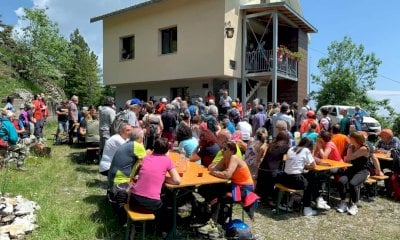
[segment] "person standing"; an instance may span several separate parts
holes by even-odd
[[[355,128],[357,131],[361,131],[362,130],[362,126],[363,118],[364,117],[360,107],[358,104],[356,107],[355,105],[355,112],[353,116],[353,120],[354,122]]]
[[[102,153],[105,143],[111,136],[111,127],[116,115],[115,109],[113,108],[114,102],[114,98],[109,96],[106,96],[104,102],[104,106],[102,106],[99,116],[99,125],[100,145],[100,153]]]
[[[69,140],[68,142],[70,145],[73,144],[73,141],[75,133],[76,133],[79,126],[78,111],[78,106],[77,108],[78,100],[78,96],[74,95],[73,95],[69,103],[68,113],[69,119]],[[41,111],[40,114],[42,114]]]
[[[43,122],[42,107],[41,96],[40,94],[36,94],[34,97],[34,100],[32,100],[32,103],[34,107],[34,111],[33,116],[35,120],[34,127],[34,133],[35,137],[39,140],[43,137],[42,132],[43,126]]]
[[[226,115],[231,106],[232,100],[232,99],[229,95],[228,97],[228,93],[225,89],[225,91],[223,91],[222,96],[221,95],[219,103],[221,106],[221,114],[222,114]]]
[[[57,107],[56,111],[58,122],[57,134],[57,138],[58,138],[60,133],[62,132],[64,136],[67,136],[68,130],[68,112],[69,114],[68,107],[68,102],[67,100],[63,100],[60,105],[60,106]]]

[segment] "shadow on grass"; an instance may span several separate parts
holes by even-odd
[[[100,188],[106,190],[108,187],[108,182],[105,180],[94,179],[90,180],[86,182],[86,186],[90,188]]]
[[[105,194],[103,195],[91,195],[84,198],[83,201],[90,204],[97,205],[97,211],[93,213],[90,217],[91,221],[95,223],[100,224],[96,232],[96,239],[102,239],[113,240],[124,239],[125,229],[118,222],[115,216],[112,208],[109,203]]]
[[[90,169],[90,168],[88,165],[87,167],[83,166],[79,166],[74,169],[78,172],[81,172],[87,174],[95,175],[99,174],[99,173],[98,169]]]

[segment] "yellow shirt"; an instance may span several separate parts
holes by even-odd
[[[146,152],[145,148],[142,144],[135,141],[133,143],[133,150],[134,154],[138,159],[132,168],[132,170],[130,176],[126,176],[124,173],[119,170],[116,172],[114,180],[114,185],[120,184],[121,183],[125,183],[130,181],[130,177],[136,175],[136,173],[142,159],[146,156]]]
[[[220,160],[224,159],[223,158],[223,154],[221,150],[220,150],[214,158],[212,162],[212,164],[216,164],[220,162]],[[241,151],[238,145],[236,143],[237,153],[236,151],[236,156],[237,156],[243,160]]]

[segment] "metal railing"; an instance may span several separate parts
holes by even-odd
[[[247,73],[268,72],[272,71],[273,63],[273,59],[272,50],[263,50],[259,51],[246,52],[246,63],[245,68]],[[278,55],[277,68],[278,73],[292,77],[297,79],[298,67],[297,60],[290,58],[286,55]]]

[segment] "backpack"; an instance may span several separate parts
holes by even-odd
[[[114,120],[111,125],[111,129],[110,130],[111,136],[117,133],[122,123],[128,123],[128,111],[126,110],[118,112]]]
[[[344,132],[345,135],[348,135],[350,132],[350,126],[352,123],[351,119],[348,117],[346,117],[346,122]]]
[[[254,239],[252,234],[248,225],[241,220],[239,219],[235,219],[230,221],[224,226],[225,232],[225,238],[229,240],[234,240],[232,239],[239,240],[249,240]]]
[[[388,197],[392,197],[396,200],[400,200],[400,184],[399,180],[400,164],[400,151],[397,149],[392,149],[391,152],[391,156],[393,160],[392,172],[385,174],[385,175],[389,176],[389,178],[385,180],[385,187],[387,191],[387,195]]]
[[[125,213],[124,205],[128,203],[129,187],[130,187],[129,183],[120,183],[120,184],[110,187],[107,191],[107,196],[108,200],[117,216],[117,218],[122,225],[126,222],[127,218],[126,211]]]
[[[319,123],[321,131],[325,130],[326,131],[330,132],[331,130],[332,121],[329,117],[325,117],[326,120],[327,118],[328,122],[328,129],[325,129],[324,125],[321,123],[322,122],[320,121],[325,118],[322,118],[319,120]]]
[[[86,132],[85,141],[87,143],[98,143],[100,142],[99,127],[99,121],[97,120],[87,120]]]
[[[195,105],[191,105],[190,104],[189,109],[190,115],[192,120],[193,118],[196,114],[196,110],[198,110],[198,109]]]

